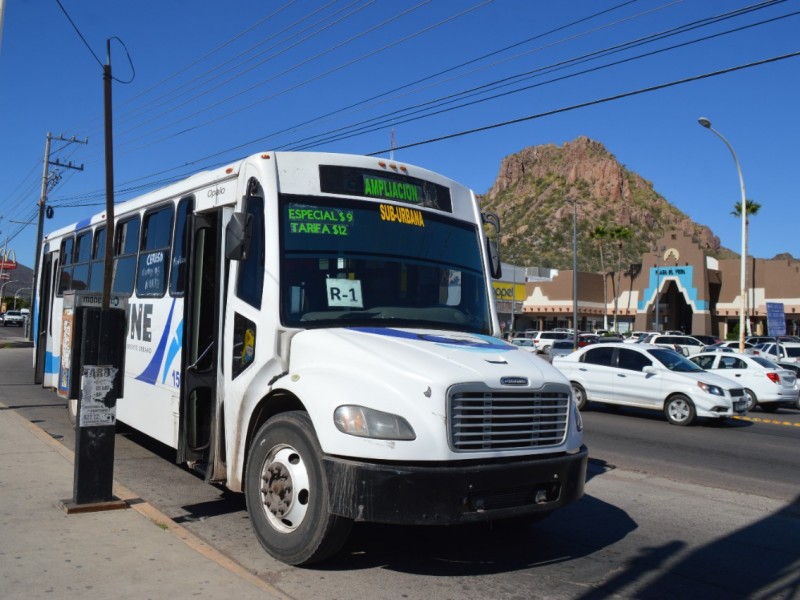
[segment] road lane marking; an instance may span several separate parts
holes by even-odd
[[[786,426],[795,427],[800,427],[800,422],[795,422],[778,420],[774,419],[765,419],[756,417],[752,417],[734,416],[734,419],[758,423],[763,423]]]

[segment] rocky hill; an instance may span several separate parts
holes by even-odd
[[[572,258],[573,197],[577,201],[578,223],[578,268],[582,271],[601,271],[599,241],[590,236],[598,225],[607,228],[624,227],[631,232],[630,238],[622,243],[622,264],[624,269],[633,262],[639,262],[643,253],[654,249],[656,241],[666,231],[675,229],[689,235],[717,258],[736,257],[736,253],[721,247],[719,239],[708,227],[695,223],[656,192],[651,182],[626,169],[601,143],[582,137],[560,147],[552,144],[530,147],[503,160],[495,184],[482,199],[483,210],[497,213],[501,219],[503,260],[517,264],[571,270]],[[617,263],[617,244],[606,240],[603,244],[605,268],[612,271]]]

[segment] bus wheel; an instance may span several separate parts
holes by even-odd
[[[346,541],[352,525],[352,520],[332,514],[329,510],[329,488],[321,460],[322,452],[307,413],[294,411],[279,414],[268,420],[257,433],[252,444],[246,466],[245,493],[248,511],[253,528],[260,543],[272,556],[290,565],[308,564],[320,561],[336,553]]]

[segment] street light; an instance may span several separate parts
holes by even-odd
[[[742,220],[741,243],[742,250],[740,274],[740,295],[741,301],[739,327],[739,352],[744,352],[745,323],[746,303],[746,269],[747,247],[747,230],[746,226],[747,216],[745,186],[742,173],[738,159],[733,148],[726,138],[711,126],[710,120],[704,117],[700,117],[697,122],[702,126],[708,129],[722,140],[730,151],[735,163],[740,183],[741,199],[741,216]]]
[[[4,291],[6,286],[11,283],[16,283],[16,281],[10,281],[10,280],[5,282],[0,285],[0,304],[1,304],[4,298]]]
[[[31,288],[29,287],[24,287],[26,288],[22,288],[18,289],[15,293],[14,300],[14,310],[16,310],[17,298],[18,298],[21,291],[27,290],[31,290]]]

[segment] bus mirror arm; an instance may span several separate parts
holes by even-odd
[[[484,224],[488,225],[496,231],[493,236],[487,236],[487,252],[489,257],[490,263],[491,274],[494,279],[499,279],[502,275],[501,259],[499,251],[500,235],[500,221],[498,215],[494,213],[482,213],[482,217]]]
[[[228,260],[240,261],[246,259],[249,249],[252,236],[253,224],[253,218],[251,214],[237,212],[232,214],[231,218],[226,227],[225,253]]]

